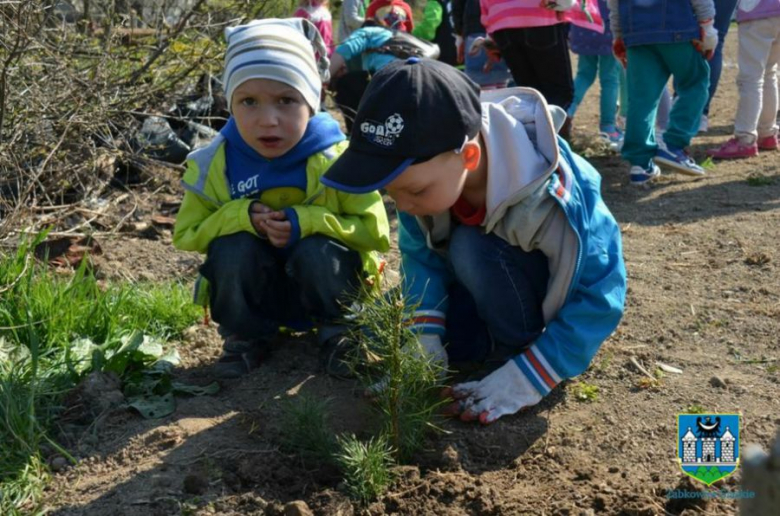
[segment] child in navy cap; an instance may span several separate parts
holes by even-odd
[[[450,391],[456,401],[449,407],[450,413],[486,424],[538,402],[562,380],[584,372],[603,341],[614,331],[623,313],[626,279],[618,225],[600,197],[600,175],[556,134],[566,115],[560,107],[548,106],[536,89],[513,88],[480,93],[478,86],[456,69],[432,60],[412,58],[389,64],[374,76],[358,111],[348,148],[323,176],[324,184],[353,194],[383,188],[395,199],[399,214],[399,245],[402,256],[405,287],[412,302],[420,302],[413,323],[424,349],[436,360],[483,359],[502,365],[479,381],[457,384]]]

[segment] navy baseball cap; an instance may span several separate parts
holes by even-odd
[[[387,65],[374,75],[359,105],[352,129],[348,148],[331,166],[320,181],[327,186],[351,193],[365,193],[382,188],[398,176],[412,163],[424,161],[444,152],[461,149],[466,141],[476,136],[481,126],[480,87],[458,70],[447,64],[429,59],[412,57],[405,60],[397,60]]]

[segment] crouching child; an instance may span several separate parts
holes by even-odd
[[[389,64],[375,75],[358,110],[349,146],[323,177],[324,184],[354,194],[385,188],[399,210],[399,245],[402,255],[404,286],[412,302],[419,303],[414,322],[422,346],[436,361],[480,359],[497,366],[481,380],[453,385],[450,413],[485,424],[537,403],[562,381],[585,371],[603,341],[613,332],[622,316],[626,289],[626,276],[618,225],[600,196],[600,174],[556,135],[566,116],[562,109],[549,105],[535,89],[513,88],[480,93],[479,87],[458,70],[433,60],[412,58]]]
[[[327,80],[327,51],[315,26],[303,19],[265,19],[226,29],[227,47],[223,81],[231,117],[212,144],[190,154],[183,180],[185,194],[176,222],[173,243],[178,248],[207,254],[196,289],[196,300],[208,306],[224,340],[224,351],[216,367],[217,377],[236,378],[259,366],[270,350],[270,342],[282,326],[299,329],[317,327],[327,372],[337,374],[344,364],[330,358],[347,333],[342,323],[344,306],[358,291],[363,278],[377,276],[379,267],[378,253],[389,249],[389,225],[380,195],[376,192],[352,194],[326,188],[319,178],[348,144],[337,122],[325,112],[318,113],[323,77]]]

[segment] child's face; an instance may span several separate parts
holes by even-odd
[[[386,186],[387,193],[394,199],[399,210],[416,216],[433,215],[442,213],[450,209],[462,194],[468,172],[464,164],[462,156],[453,151],[440,154],[427,161],[409,166],[406,170]]]
[[[239,133],[246,143],[262,156],[269,159],[284,155],[300,141],[305,131],[311,115],[310,109],[303,97],[297,90],[281,82],[269,79],[249,79],[234,90],[232,101],[232,111]]]

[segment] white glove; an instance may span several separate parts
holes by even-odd
[[[423,334],[418,336],[419,348],[412,349],[412,356],[419,357],[424,357],[438,363],[441,367],[441,375],[440,382],[446,376],[448,367],[448,355],[443,345],[442,345],[440,336],[435,334]],[[365,392],[365,396],[372,397],[381,393],[386,389],[389,382],[389,377],[383,377],[382,379],[368,387]]]
[[[566,11],[572,8],[575,4],[577,0],[541,0],[541,6],[545,8],[557,11]]]
[[[478,419],[483,424],[489,424],[502,416],[515,413],[523,408],[535,405],[542,399],[541,395],[520,370],[514,360],[510,358],[508,362],[481,380],[454,385],[449,394],[456,400],[447,411],[450,415],[460,415],[461,420],[470,421]]]
[[[438,362],[442,369],[446,371],[448,367],[448,356],[446,351],[441,342],[440,336],[435,334],[423,334],[418,337],[421,350],[426,358],[427,356],[435,362]]]
[[[718,44],[719,38],[717,29],[714,28],[713,20],[710,20],[700,25],[700,34],[701,36],[699,40],[694,40],[693,44],[700,53],[707,59],[711,59]]]

